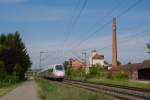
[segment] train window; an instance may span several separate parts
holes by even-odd
[[[63,70],[63,66],[61,65],[56,65],[55,69],[56,67],[56,70]]]

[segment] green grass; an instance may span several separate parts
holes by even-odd
[[[146,89],[150,89],[150,82],[144,82],[138,81],[128,80],[124,80],[110,79],[100,79],[94,78],[96,79],[92,78],[94,79],[88,79],[87,81],[98,83],[104,83],[113,84],[126,86],[133,87],[142,88]]]
[[[98,93],[94,93],[86,90],[71,86],[70,86],[59,84],[55,82],[50,81],[42,79],[38,79],[35,81],[37,81],[39,89],[39,95],[41,99],[42,97],[42,100],[110,100],[106,95]]]
[[[139,88],[148,89],[150,90],[150,81],[142,81],[134,80],[122,79],[110,78],[112,79],[104,78],[100,78],[96,77],[98,78],[89,78],[85,79],[85,82],[86,81],[98,83],[105,83],[119,85],[127,86],[131,87],[135,87]],[[77,77],[72,77],[73,80],[84,80],[84,79],[85,78]]]
[[[0,97],[1,97],[9,92],[17,87],[17,84],[13,85],[10,85],[6,87],[5,85],[5,87],[1,87],[0,90]]]

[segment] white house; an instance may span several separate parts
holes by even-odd
[[[104,55],[102,55],[98,54],[96,50],[92,50],[91,56],[89,58],[90,67],[93,65],[98,64],[102,66],[107,66],[107,64],[104,58]]]

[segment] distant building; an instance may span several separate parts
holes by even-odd
[[[37,76],[39,71],[41,70],[39,69],[28,69],[28,70],[25,74],[26,79],[33,79],[35,75],[36,76]]]
[[[131,63],[123,65],[118,66],[116,69],[112,68],[108,70],[110,71],[114,74],[113,75],[118,72],[122,70],[125,70],[123,71],[127,72],[129,79],[134,80],[150,80],[150,60],[145,60],[141,63],[132,63],[134,64]]]
[[[84,67],[84,65],[79,59],[75,58],[70,58],[69,61],[69,65],[74,69],[79,69],[83,67]]]
[[[104,58],[104,55],[102,55],[98,54],[96,50],[92,50],[91,57],[90,55],[89,60],[90,68],[93,64],[94,65],[98,64],[102,66],[107,66],[107,63]]]

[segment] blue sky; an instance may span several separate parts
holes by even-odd
[[[86,5],[81,14],[76,20],[76,18],[85,0],[0,0],[0,33],[5,33],[18,31],[20,32],[24,42],[25,42],[32,61],[34,68],[38,68],[39,64],[39,51],[48,51],[48,53],[43,54],[42,57],[43,59],[42,64],[45,68],[48,64],[61,63],[67,58],[72,57],[81,56],[82,51],[86,51],[89,56],[91,49],[97,49],[100,54],[104,54],[107,62],[111,63],[111,45],[111,32],[112,34],[111,26],[111,22],[106,25],[101,30],[97,32],[93,35],[92,33],[101,27],[106,23],[112,20],[112,17],[117,16],[123,12],[136,2],[139,0],[87,0]],[[130,61],[133,62],[141,62],[145,59],[150,58],[150,57],[147,53],[146,43],[150,42],[150,32],[146,32],[141,34],[137,36],[132,36],[133,34],[144,31],[150,29],[150,0],[141,0],[138,4],[127,12],[117,19],[117,24],[118,46],[118,58],[122,63],[126,63]],[[72,28],[70,23],[76,21]],[[109,48],[101,49],[106,46]],[[129,40],[126,42],[125,40]]]

